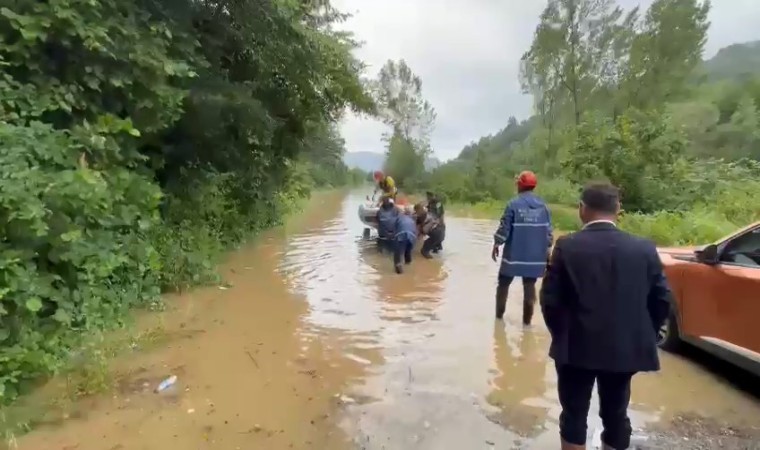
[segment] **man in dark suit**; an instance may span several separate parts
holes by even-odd
[[[579,214],[584,225],[581,231],[564,236],[556,242],[541,290],[541,308],[552,338],[550,356],[554,359],[558,377],[558,390],[562,411],[560,418],[560,432],[563,450],[584,449],[587,435],[587,418],[593,386],[597,382],[603,428],[602,440],[606,449],[626,449],[630,446],[631,427],[627,412],[630,399],[631,378],[637,372],[656,371],[660,368],[656,344],[656,332],[668,316],[670,292],[655,245],[651,242],[619,230],[615,223],[620,209],[619,190],[608,184],[599,183],[586,186],[581,196]]]

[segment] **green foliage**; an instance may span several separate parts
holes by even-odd
[[[388,143],[387,158],[384,165],[384,171],[392,176],[399,185],[409,188],[411,183],[416,182],[415,178],[424,172],[424,156],[416,150],[413,142],[403,137],[401,133],[394,132],[390,138]]]
[[[606,179],[622,189],[625,209],[648,211],[672,207],[672,204],[667,204],[667,195],[660,191],[679,186],[679,163],[685,152],[685,141],[679,133],[674,132],[660,116],[629,111],[626,115],[621,116],[613,123],[605,118],[595,117],[583,122],[577,131],[576,141],[569,149],[562,165],[569,178],[579,184],[595,179]],[[668,180],[671,184],[666,188],[660,180]]]
[[[527,168],[540,174],[537,192],[552,205],[553,221],[558,229],[573,230],[579,226],[576,209],[580,185],[595,179],[607,179],[622,188],[624,212],[621,222],[624,228],[653,238],[660,244],[692,244],[709,242],[760,218],[758,165],[760,142],[760,75],[752,68],[760,48],[754,43],[723,49],[712,62],[700,63],[708,25],[709,2],[694,0],[657,0],[643,13],[637,8],[626,12],[608,0],[550,0],[541,16],[531,46],[521,59],[520,78],[524,92],[533,95],[535,116],[521,123],[512,117],[504,129],[465,147],[458,157],[424,177],[425,185],[454,202],[475,205],[470,208],[498,216],[506,200],[514,194],[513,178]]]
[[[355,45],[349,34],[333,31],[333,24],[345,18],[326,2],[287,2],[278,0],[231,2],[116,0],[49,2],[15,0],[0,7],[0,225],[3,241],[0,251],[0,401],[7,404],[41,375],[58,372],[83,334],[119,325],[130,306],[157,305],[159,291],[178,289],[215,280],[215,258],[225,249],[282,220],[314,186],[336,186],[363,177],[342,165],[344,146],[334,127],[346,108],[371,113],[375,107],[359,76],[362,64],[351,55]]]
[[[14,398],[18,387],[42,372],[57,368],[64,359],[71,332],[85,332],[103,327],[118,319],[126,308],[155,300],[158,293],[156,275],[161,269],[160,257],[144,237],[156,226],[160,191],[149,179],[133,171],[116,167],[107,171],[82,167],[77,163],[84,144],[65,132],[52,129],[49,125],[33,122],[23,127],[0,122],[0,159],[0,225],[4,239],[0,255],[0,293],[0,338],[2,345],[0,352],[0,394],[5,398]],[[103,135],[92,135],[108,142],[114,142]]]

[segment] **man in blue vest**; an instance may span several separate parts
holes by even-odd
[[[497,262],[499,255],[499,246],[504,246],[499,274],[496,295],[496,318],[501,320],[505,312],[510,284],[515,277],[521,277],[524,289],[522,322],[526,327],[531,324],[536,298],[536,281],[543,276],[553,240],[550,212],[544,201],[533,192],[537,184],[537,177],[533,172],[525,171],[519,174],[516,180],[518,195],[509,202],[501,219],[499,227],[494,236],[494,243],[492,251],[492,259]]]

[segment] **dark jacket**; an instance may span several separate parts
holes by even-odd
[[[545,322],[552,336],[550,355],[557,363],[586,369],[617,372],[656,371],[660,368],[656,344],[657,331],[667,318],[669,311],[670,292],[655,245],[651,242],[619,230],[611,223],[597,222],[578,232],[562,237],[556,242],[541,290],[540,300]]]
[[[444,223],[444,216],[445,212],[442,203],[436,198],[434,198],[428,201],[427,208],[428,213],[433,215],[434,217],[438,219],[440,223]]]
[[[390,207],[381,207],[378,211],[377,215],[378,223],[378,236],[382,239],[393,239],[396,232],[396,221],[400,214],[397,208],[391,205]]]
[[[412,216],[405,214],[398,214],[395,226],[395,237],[397,242],[409,242],[414,245],[416,243],[417,233],[417,225],[414,218]]]
[[[499,227],[494,235],[494,245],[504,245],[500,274],[505,276],[516,277],[538,278],[542,277],[546,266],[547,255],[552,243],[552,236],[551,215],[543,200],[531,192],[524,192],[509,202],[501,219]]]

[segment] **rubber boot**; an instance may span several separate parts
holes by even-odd
[[[526,298],[523,302],[523,323],[527,328],[530,324],[533,319],[533,311],[536,306],[536,301],[535,297],[533,298]]]
[[[496,312],[495,310],[496,319],[502,320],[505,313],[506,306],[508,294],[509,286],[498,285],[497,287],[495,300],[496,306]]]
[[[585,450],[586,446],[585,445],[581,445],[571,444],[562,439],[561,442],[561,450]]]
[[[530,326],[534,312],[534,309],[536,300],[535,285],[529,287],[524,287],[523,312],[523,325]]]

